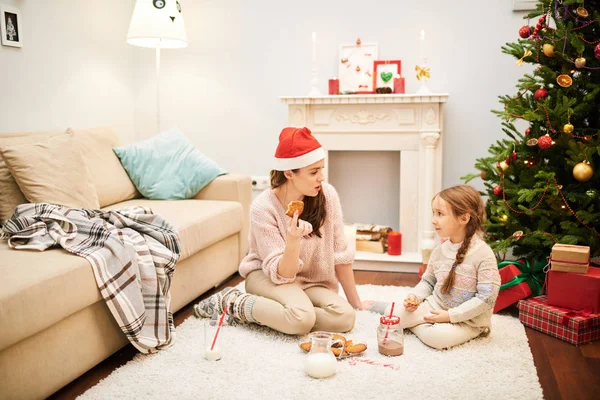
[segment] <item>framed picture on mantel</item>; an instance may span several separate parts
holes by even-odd
[[[344,45],[340,45],[339,74],[340,87],[339,89],[340,93],[348,92],[359,93],[374,93],[375,89],[373,86],[373,70],[374,62],[378,56],[378,46],[376,43],[364,44],[359,38],[354,44]]]
[[[393,92],[394,86],[394,79],[397,75],[401,75],[401,60],[378,60],[374,62],[374,66],[373,83],[374,89],[386,87],[390,88]]]

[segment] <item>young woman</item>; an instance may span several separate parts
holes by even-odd
[[[287,334],[297,335],[319,330],[334,332],[347,332],[353,328],[355,320],[355,309],[368,309],[372,302],[361,302],[357,292],[352,267],[355,253],[348,247],[344,234],[342,212],[338,195],[333,187],[325,182],[323,173],[325,152],[307,128],[289,128],[282,129],[275,155],[275,168],[271,172],[271,189],[263,192],[253,202],[250,212],[250,252],[241,262],[239,272],[245,279],[246,294],[234,288],[227,288],[194,306],[197,317],[209,317],[216,313],[220,314],[226,305],[228,314],[237,321],[257,323]],[[293,201],[301,201],[305,204],[302,212],[296,211],[290,216],[286,214],[288,204]],[[347,300],[337,294],[339,283],[344,290]]]
[[[489,334],[494,305],[499,291],[500,281],[496,260],[493,250],[479,237],[485,218],[485,208],[478,192],[472,186],[462,185],[448,188],[435,195],[432,203],[433,215],[432,223],[440,237],[449,239],[433,250],[427,269],[420,281],[404,301],[404,307],[395,307],[394,314],[400,317],[402,327],[409,328],[424,344],[437,349],[449,348],[466,342],[481,335]],[[387,315],[391,309],[378,302],[374,308]]]

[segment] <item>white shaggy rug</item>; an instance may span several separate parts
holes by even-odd
[[[357,315],[355,328],[344,336],[350,339],[367,341],[368,348],[360,358],[375,363],[339,361],[337,374],[325,380],[315,380],[304,374],[303,365],[306,356],[298,346],[299,338],[287,336],[256,325],[225,326],[217,339],[224,357],[217,362],[203,359],[204,321],[191,316],[177,328],[177,337],[174,345],[155,354],[145,356],[140,354],[82,395],[80,399],[238,399],[242,398],[259,399],[462,399],[541,399],[543,396],[523,326],[516,318],[506,315],[494,315],[491,336],[479,338],[450,350],[438,351],[427,347],[408,331],[405,335],[405,352],[402,356],[387,358],[377,352],[376,331],[379,315],[362,310]],[[357,288],[362,299],[397,301],[403,299],[408,287],[362,285]],[[395,368],[382,366],[376,363],[392,363]]]

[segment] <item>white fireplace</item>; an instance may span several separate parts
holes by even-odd
[[[421,250],[432,248],[436,242],[435,232],[431,224],[431,197],[441,189],[442,147],[441,143],[443,107],[448,98],[448,94],[410,95],[350,95],[307,97],[281,97],[288,106],[288,117],[290,126],[305,126],[309,128],[325,149],[328,156],[330,152],[399,152],[399,162],[397,174],[399,185],[397,212],[392,213],[400,218],[396,226],[402,234],[402,256],[357,252],[355,269],[416,272],[422,261]],[[372,208],[378,197],[372,193],[366,193],[356,200]],[[352,165],[343,169],[344,173],[352,173]],[[349,221],[368,223],[376,221]],[[326,166],[330,157],[326,156]],[[362,185],[357,180],[354,185]],[[336,175],[340,173],[337,168]]]

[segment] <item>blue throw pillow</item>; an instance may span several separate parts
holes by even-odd
[[[187,199],[192,197],[196,194],[205,186],[217,177],[228,172],[221,168],[213,161],[198,151],[179,129],[173,128],[146,140],[113,149],[139,192],[146,198],[158,200],[179,199]]]

